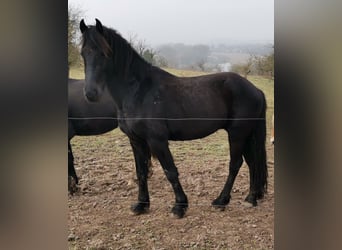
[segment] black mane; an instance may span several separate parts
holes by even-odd
[[[141,57],[135,50],[130,43],[121,36],[116,30],[103,26],[103,34],[101,34],[97,31],[96,26],[89,26],[89,29],[83,34],[82,47],[86,44],[92,48],[100,49],[105,56],[113,59],[115,70],[117,75],[126,78],[128,72],[134,72],[138,78],[142,78],[141,72],[144,72],[144,76],[148,72],[149,72],[152,65]]]

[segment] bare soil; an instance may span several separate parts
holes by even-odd
[[[120,130],[118,129],[104,135],[88,137],[75,137],[72,141],[76,170],[80,178],[79,191],[74,196],[69,195],[68,233],[69,249],[182,249],[186,248],[195,249],[274,249],[274,157],[273,146],[267,141],[269,179],[268,192],[255,208],[250,206],[243,201],[249,190],[249,177],[248,168],[244,163],[235,182],[230,203],[224,212],[211,207],[211,202],[221,191],[228,175],[229,150],[226,131],[219,131],[208,137],[199,140],[183,142],[170,142],[170,147],[180,174],[180,180],[189,200],[189,208],[184,219],[177,219],[170,213],[174,200],[174,195],[171,186],[167,180],[157,160],[153,159],[153,174],[149,180],[149,187],[151,204],[149,213],[137,216],[132,214],[130,207],[137,199],[137,186],[134,180],[135,176],[135,169],[132,151],[127,138]]]

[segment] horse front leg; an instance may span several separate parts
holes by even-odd
[[[71,194],[75,194],[73,193],[77,192],[77,185],[79,181],[74,167],[74,159],[71,146],[69,140],[68,145],[68,189],[70,193]]]
[[[175,204],[172,209],[172,213],[176,215],[179,218],[183,218],[188,207],[188,200],[179,181],[179,174],[174,162],[173,158],[168,146],[168,141],[151,140],[147,143],[149,143],[152,153],[156,155],[162,167],[167,178],[171,184],[175,194]]]
[[[150,203],[149,198],[148,185],[147,180],[151,155],[148,146],[145,142],[139,141],[130,140],[134,155],[136,168],[136,173],[138,181],[138,202],[132,205],[131,210],[137,215],[147,213],[149,209]]]

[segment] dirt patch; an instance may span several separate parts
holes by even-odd
[[[174,200],[174,195],[171,186],[167,180],[157,160],[153,160],[153,175],[149,180],[149,187],[151,204],[149,213],[144,215],[136,216],[130,212],[130,205],[137,200],[137,186],[133,179],[135,172],[133,156],[127,137],[117,129],[104,135],[89,137],[75,137],[72,141],[76,170],[80,179],[79,191],[73,196],[69,196],[68,202],[69,208],[68,223],[69,229],[69,249],[180,249],[184,248],[201,249],[273,249],[274,245],[274,168],[273,164],[274,160],[273,146],[267,142],[269,180],[268,191],[264,199],[260,200],[257,207],[248,207],[243,201],[249,190],[249,180],[248,167],[244,164],[241,169],[233,187],[232,198],[225,211],[220,211],[211,207],[211,201],[216,198],[222,189],[228,174],[228,163],[229,159],[227,136],[226,131],[219,131],[208,137],[199,140],[183,142],[170,142],[170,147],[180,174],[180,181],[189,200],[189,208],[184,219],[177,219],[170,213]]]

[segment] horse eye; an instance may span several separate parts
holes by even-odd
[[[93,49],[89,48],[85,48],[83,49],[82,49],[81,53],[84,55],[88,55],[92,53],[93,53]]]
[[[101,58],[101,59],[105,57],[105,54],[102,52],[98,52],[96,55],[97,58]]]

